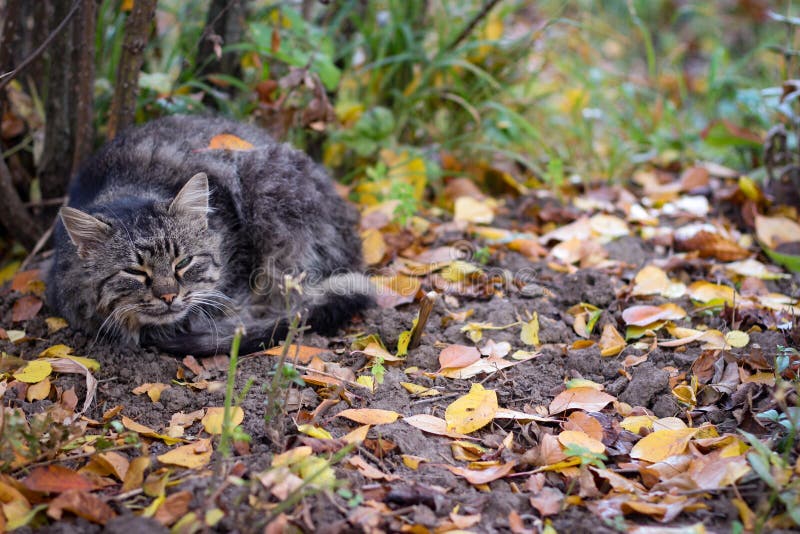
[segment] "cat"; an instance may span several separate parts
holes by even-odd
[[[210,355],[227,351],[237,324],[245,326],[241,349],[251,352],[279,341],[286,335],[290,317],[300,312],[311,329],[328,336],[374,301],[372,286],[363,274],[357,210],[339,196],[329,175],[305,153],[274,140],[260,128],[220,118],[172,115],[123,132],[92,156],[70,183],[68,204],[60,210],[54,234],[54,260],[47,279],[47,302],[74,328],[95,335],[95,339],[115,338],[123,342],[151,346],[173,354]],[[286,274],[296,281],[286,288]],[[214,148],[213,140],[229,148]]]

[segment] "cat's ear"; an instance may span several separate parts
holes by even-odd
[[[92,216],[77,209],[69,207],[62,207],[59,212],[62,221],[72,242],[76,245],[78,257],[86,258],[88,252],[104,244],[108,239],[111,233],[111,227],[107,224]]]
[[[172,216],[181,213],[195,215],[201,215],[205,221],[209,208],[209,187],[207,175],[201,172],[193,176],[183,187],[178,193],[170,205],[168,211]]]

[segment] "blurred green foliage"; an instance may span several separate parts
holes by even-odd
[[[237,74],[209,72],[204,68],[212,58],[197,58],[208,1],[160,0],[157,25],[148,47],[137,116],[140,121],[164,114],[214,111],[267,126],[277,136],[304,148],[333,169],[363,202],[397,199],[404,218],[449,176],[468,176],[493,192],[518,185],[560,184],[568,180],[625,180],[636,165],[649,162],[665,166],[678,160],[711,159],[739,167],[757,165],[761,137],[775,118],[776,95],[763,89],[780,82],[786,73],[786,61],[769,49],[792,44],[793,32],[784,33],[760,3],[731,0],[712,2],[665,0],[501,1],[485,14],[486,0],[344,0],[311,4],[305,18],[299,2],[249,2],[243,42],[224,43],[219,52],[239,55]],[[125,17],[118,0],[103,0],[97,34],[97,126],[102,130],[120,51]]]

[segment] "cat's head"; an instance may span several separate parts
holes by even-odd
[[[76,249],[78,269],[83,268],[96,291],[97,313],[131,329],[146,325],[169,325],[182,319],[193,309],[205,304],[214,306],[216,290],[221,273],[221,237],[208,229],[209,191],[207,176],[202,172],[192,177],[170,202],[131,199],[127,205],[101,207],[92,215],[70,207],[61,208],[60,215],[65,228]]]

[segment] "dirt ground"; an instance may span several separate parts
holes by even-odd
[[[611,259],[621,262],[612,271],[580,270],[571,274],[553,271],[545,261],[532,262],[514,251],[495,250],[485,268],[526,273],[525,285],[509,284],[503,294],[485,298],[456,297],[437,301],[420,346],[410,351],[406,362],[399,366],[388,365],[384,382],[373,394],[361,390],[353,392],[354,406],[392,410],[404,415],[433,414],[442,417],[447,403],[467,391],[474,380],[497,392],[500,406],[525,412],[547,404],[564,388],[565,378],[586,378],[603,384],[606,391],[632,406],[646,408],[659,417],[684,415],[670,391],[670,373],[686,372],[702,352],[697,344],[677,349],[655,349],[642,364],[627,368],[630,377],[621,373],[623,357],[646,352],[629,348],[620,356],[603,358],[597,345],[577,350],[570,347],[578,338],[571,326],[574,318],[565,311],[576,303],[589,302],[603,310],[596,332],[609,322],[624,332],[621,310],[633,303],[622,290],[640,268],[666,252],[636,237],[624,237],[605,245]],[[490,483],[490,491],[481,491],[437,464],[453,463],[449,438],[426,434],[401,420],[370,429],[369,437],[394,444],[381,456],[365,451],[365,458],[382,472],[400,477],[392,482],[370,480],[343,463],[335,470],[354,492],[386,503],[394,513],[376,518],[375,525],[389,531],[400,531],[403,526],[420,525],[432,529],[459,504],[459,514],[481,514],[481,522],[469,530],[477,532],[509,532],[508,512],[515,510],[529,526],[542,526],[541,518],[530,504],[523,479],[507,478]],[[123,415],[157,430],[165,427],[173,414],[223,404],[223,393],[192,389],[175,382],[182,360],[146,349],[133,350],[109,344],[95,344],[91,338],[67,328],[48,336],[44,319],[48,316],[46,308],[24,326],[30,340],[17,344],[0,341],[1,350],[29,359],[58,342],[102,363],[96,400],[86,416],[97,421],[113,406],[123,405]],[[417,383],[440,389],[445,394],[430,398],[413,396],[398,384],[409,379],[404,369],[413,366],[428,372],[436,372],[441,343],[470,343],[461,329],[464,323],[442,321],[449,313],[474,309],[469,321],[484,321],[499,325],[514,323],[527,312],[539,312],[541,348],[538,357],[490,375],[468,380],[415,377]],[[252,438],[249,453],[236,457],[244,481],[268,467],[272,454],[282,452],[266,430],[262,416],[273,358],[261,355],[242,358],[236,383],[239,390],[251,376],[256,383],[242,403],[245,415],[243,428]],[[321,357],[357,371],[366,364],[365,356],[345,350],[355,333],[378,333],[388,348],[394,347],[401,332],[410,328],[420,306],[414,302],[391,309],[372,308],[336,339],[306,334],[302,344],[331,349]],[[336,494],[309,496],[293,517],[296,525],[313,532],[360,531],[347,519],[350,511],[344,499]],[[228,485],[215,501],[228,515],[216,526],[217,531],[261,532],[264,512],[250,505],[249,497],[257,494],[252,485]],[[584,506],[571,506],[551,519],[557,532],[615,532],[620,525],[656,524],[645,516],[627,516],[622,523],[601,520]],[[680,515],[670,526],[704,523],[710,531],[728,531],[737,514],[726,492],[718,492],[707,502],[709,509]],[[537,442],[537,423],[496,422],[477,433],[484,444],[498,444],[510,430],[516,434],[518,458]],[[742,399],[731,398],[692,413],[694,426],[709,421],[721,432],[733,431],[743,423],[737,417]],[[174,489],[192,491],[191,510],[206,508],[220,480],[207,473],[189,472]],[[120,516],[107,525],[107,532],[161,532],[167,530],[151,520],[138,518],[116,500],[109,502]],[[728,357],[737,358],[758,345],[768,359],[787,341],[780,333],[767,331],[753,334],[748,349],[734,349]],[[329,409],[318,423],[339,438],[358,425],[335,415],[349,406],[341,401]],[[42,527],[40,532],[100,532],[104,528],[75,517]],[[523,349],[518,328],[484,331],[484,339],[511,342],[512,350]],[[131,391],[143,383],[171,383],[156,403]],[[75,375],[60,375],[54,384],[63,389],[74,387],[81,402],[86,392],[84,381]],[[3,325],[11,325],[11,305],[19,295],[6,290],[0,308]],[[770,288],[791,295],[800,280],[796,274],[792,279],[766,283]],[[300,391],[307,400],[304,409],[312,410],[321,402],[317,388],[307,386]],[[302,437],[289,420],[298,413],[288,412],[286,446],[293,447]],[[429,458],[416,471],[406,467],[400,457],[405,454]],[[28,413],[43,410],[51,401],[18,403]],[[151,458],[169,449],[158,440],[147,440]],[[697,260],[693,268],[705,275],[713,263]],[[207,379],[225,381],[225,370],[212,370]],[[707,318],[708,327],[724,328],[723,318]],[[470,238],[466,235],[451,235],[438,245]],[[757,485],[742,489],[743,495],[759,493]],[[557,475],[547,480],[568,492]],[[201,435],[201,425],[196,422],[187,433]],[[768,402],[765,395],[751,395],[755,402]],[[183,370],[190,381],[193,373]]]

